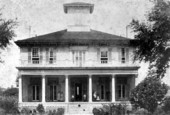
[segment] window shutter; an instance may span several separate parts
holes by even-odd
[[[46,63],[49,64],[49,48],[46,48]]]
[[[97,62],[100,63],[100,48],[97,48]]]
[[[43,53],[42,55],[43,51],[43,48],[40,48],[40,62],[42,65],[43,57]]]
[[[31,55],[32,51],[31,53],[31,48],[28,48],[28,62],[30,65],[31,61]]]
[[[72,55],[73,65],[75,62],[75,53],[76,52],[72,51]]]
[[[118,56],[118,62],[121,63],[121,48],[119,47],[117,48]]]
[[[109,48],[108,53],[108,61],[111,62],[112,58],[112,48]]]
[[[130,62],[129,61],[129,48],[126,48],[126,63]]]
[[[29,85],[28,88],[28,102],[31,102],[33,97],[32,92],[32,85]]]
[[[57,50],[58,49],[54,48],[53,53],[54,59],[54,63],[56,63],[56,59],[57,57],[56,52],[57,54]]]
[[[83,51],[83,63],[85,63],[85,58],[86,54],[85,56],[85,51]]]

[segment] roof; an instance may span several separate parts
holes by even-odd
[[[81,2],[74,2],[72,3],[67,3],[63,5],[64,7],[64,12],[67,13],[68,7],[89,7],[90,9],[90,13],[92,13],[94,8],[94,4],[87,3]]]
[[[18,46],[29,45],[49,45],[47,44],[54,45],[77,45],[75,44],[84,45],[103,45],[120,44],[128,44],[128,42],[133,39],[131,39],[119,36],[106,33],[94,30],[92,30],[84,32],[71,32],[66,30],[63,30],[59,31],[47,34],[34,37],[25,39],[23,40],[19,40],[15,42]]]

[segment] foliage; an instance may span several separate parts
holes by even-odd
[[[93,114],[96,115],[111,115],[109,114],[114,115],[125,115],[126,113],[126,105],[122,104],[115,105],[113,104],[109,104],[107,105],[103,105],[103,107],[101,108],[93,108]]]
[[[14,32],[14,28],[15,28],[17,24],[16,21],[9,19],[10,20],[6,20],[2,18],[2,14],[0,12],[0,48],[3,49],[9,45],[11,40],[12,40],[12,38],[16,36]],[[0,56],[0,62],[4,62],[3,61]]]
[[[166,97],[168,98],[165,98],[162,108],[166,114],[167,113],[169,112],[170,114],[170,97]]]
[[[42,104],[38,104],[37,108],[36,108],[39,113],[44,113],[45,111],[44,106]]]
[[[149,112],[147,110],[143,109],[138,109],[133,113],[136,115],[149,115]]]
[[[56,112],[56,110],[51,111],[51,109],[48,114],[49,115],[64,115],[64,108],[58,108]]]
[[[161,107],[159,107],[154,111],[153,115],[167,115]]]
[[[12,112],[18,113],[18,102],[17,104],[18,101],[16,97],[8,96],[1,96],[0,99],[0,108],[2,108],[5,112],[6,113],[14,113]]]
[[[6,89],[3,93],[4,96],[18,96],[18,88],[10,88]]]
[[[64,115],[64,108],[58,108],[57,111],[57,115]]]
[[[21,114],[29,115],[31,111],[29,108],[25,107],[21,109]]]
[[[142,108],[146,109],[147,110],[152,113],[154,112],[158,105],[162,103],[163,101],[163,99],[167,92],[167,86],[163,83],[161,82],[159,78],[149,77],[147,77],[132,90],[130,96],[130,101],[135,108],[139,107]]]
[[[136,33],[135,38],[138,41],[133,43],[132,43],[136,48],[137,46],[135,53],[135,60],[138,60],[148,62],[150,63],[150,68],[149,75],[151,72],[153,76],[153,72],[155,77],[159,77],[162,78],[166,72],[166,68],[170,67],[169,66],[170,56],[170,47],[167,45],[170,39],[170,1],[164,0],[152,0],[154,6],[151,11],[151,12],[148,13],[147,18],[147,22],[139,22],[139,20],[132,20],[131,25],[132,28],[135,33]]]

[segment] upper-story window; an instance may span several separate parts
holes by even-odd
[[[73,62],[76,66],[80,66],[81,67],[85,61],[85,51],[72,51],[73,57]]]
[[[108,51],[101,51],[101,55],[100,60],[101,60],[101,64],[105,64],[108,63]]]
[[[39,48],[32,48],[32,63],[35,64],[39,64],[40,60],[40,52]]]
[[[125,48],[121,48],[121,63],[125,63],[126,61],[126,49]]]
[[[54,63],[54,51],[51,47],[49,50],[49,63],[52,64]]]

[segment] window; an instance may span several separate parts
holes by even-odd
[[[75,66],[80,66],[80,68],[85,61],[85,51],[72,51],[73,57],[73,63],[77,65]]]
[[[57,85],[50,85],[50,100],[55,101],[57,100]]]
[[[52,48],[50,48],[49,51],[49,63],[52,64],[54,63],[54,53]]]
[[[39,90],[40,92],[39,88],[40,90],[39,85],[33,85],[32,88],[33,93],[32,91],[33,96],[32,94],[33,98],[32,96],[33,101],[39,101]]]
[[[126,55],[125,48],[121,48],[121,63],[125,63],[126,61],[126,56],[125,58]]]
[[[40,59],[40,55],[39,48],[33,48],[32,51],[32,63],[35,64],[39,64]]]
[[[118,96],[120,99],[125,98],[125,84],[119,84],[118,87]]]
[[[127,97],[127,91],[128,93],[127,89],[128,85],[127,84],[127,78],[125,77],[121,77],[123,78],[117,78],[117,96],[118,100],[123,100],[129,97]]]
[[[101,64],[105,64],[108,63],[108,51],[101,51]]]

